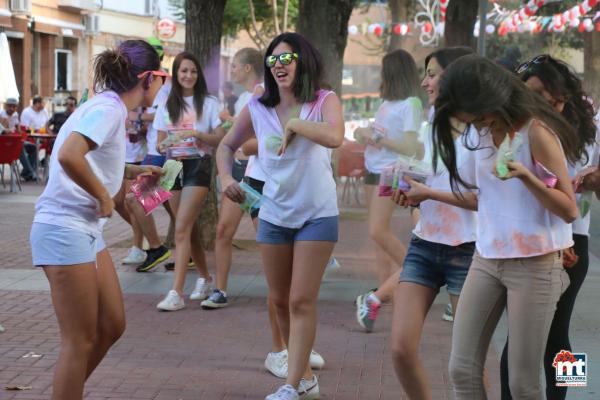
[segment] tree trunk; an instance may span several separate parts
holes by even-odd
[[[474,27],[478,14],[478,0],[449,0],[447,8],[444,35],[444,42],[445,46],[469,46],[475,49],[476,43],[473,33]]]
[[[220,46],[222,31],[223,14],[226,2],[226,0],[185,0],[186,24],[185,49],[195,55],[201,63],[208,86],[209,92],[216,95],[219,89],[219,74]]]
[[[392,27],[396,24],[401,23],[406,23],[409,18],[409,12],[408,8],[414,5],[412,1],[404,0],[389,0],[388,5],[390,10]],[[402,48],[403,40],[403,36],[390,32],[390,38],[387,50],[388,52],[394,50]]]
[[[223,16],[226,0],[185,0],[186,18],[186,31],[185,46],[186,50],[194,54],[200,61],[208,87],[209,92],[218,95],[219,85],[220,43],[221,41]],[[214,246],[218,216],[215,177],[216,170],[214,157],[212,161],[213,172],[211,188],[203,204],[198,221],[203,246],[204,250],[212,250]]]
[[[589,95],[597,101],[600,97],[600,32],[595,31],[583,33],[584,37],[584,77],[583,82],[584,88]]]
[[[309,40],[321,53],[324,66],[324,81],[330,85],[340,96],[344,53],[347,43],[348,23],[352,10],[359,0],[299,0],[299,14],[297,26],[297,31]]]

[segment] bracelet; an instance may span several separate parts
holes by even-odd
[[[379,143],[384,137],[384,135],[378,132],[374,132],[372,136],[372,139],[374,143]]]

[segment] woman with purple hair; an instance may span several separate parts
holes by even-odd
[[[52,301],[58,321],[61,337],[61,347],[55,370],[52,400],[82,400],[85,382],[126,328],[122,293],[112,259],[102,239],[103,225],[112,214],[115,206],[113,198],[118,192],[124,177],[130,179],[142,173],[162,174],[159,167],[125,165],[125,122],[128,111],[141,106],[150,106],[156,93],[162,85],[162,80],[154,78],[167,76],[159,70],[160,65],[157,53],[148,43],[137,40],[127,40],[115,49],[107,50],[96,56],[94,62],[94,89],[96,96],[75,111],[61,128],[54,146],[55,155],[51,160],[49,183],[36,204],[36,212],[30,236],[34,266],[42,267],[50,283]]]

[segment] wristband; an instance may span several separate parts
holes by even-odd
[[[374,132],[372,136],[372,138],[373,142],[377,144],[378,143],[384,138],[384,135],[382,133],[378,132]]]

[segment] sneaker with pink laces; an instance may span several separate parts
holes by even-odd
[[[381,307],[381,303],[372,300],[368,297],[373,293],[372,291],[365,294],[359,295],[356,300],[356,314],[358,323],[364,328],[367,333],[372,332],[374,324],[377,318],[379,308]]]

